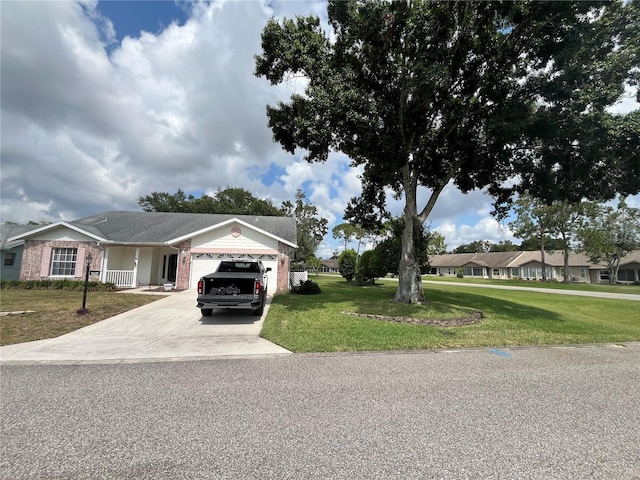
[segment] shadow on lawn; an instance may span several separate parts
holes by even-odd
[[[496,317],[521,323],[536,323],[542,320],[546,321],[563,322],[563,318],[555,312],[545,309],[535,307],[514,301],[504,300],[481,294],[456,291],[457,292],[449,292],[445,290],[430,289],[425,291],[425,295],[428,300],[436,303],[475,309],[482,310],[485,316],[489,318]]]
[[[460,290],[452,291],[447,288],[432,288],[431,286],[424,291],[427,302],[432,302],[437,309],[444,312],[445,318],[448,311],[452,315],[459,315],[460,308],[470,311],[482,310],[486,318],[499,317],[503,319],[532,325],[537,324],[541,321],[563,322],[563,318],[555,312],[545,309],[517,302],[508,300],[493,297],[487,294],[461,292]],[[317,295],[290,295],[277,298],[276,302],[288,309],[294,311],[308,311],[325,308],[332,303],[367,301],[375,302],[387,300],[390,304],[386,304],[383,312],[372,312],[365,306],[360,307],[356,305],[353,310],[357,313],[371,313],[383,315],[394,315],[392,300],[395,294],[395,289],[385,285],[369,287],[366,293],[362,291],[360,287],[346,284],[342,285],[322,285],[322,293]]]

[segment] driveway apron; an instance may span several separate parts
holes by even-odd
[[[165,359],[177,360],[225,356],[241,356],[289,354],[289,351],[258,336],[269,307],[265,307],[265,313],[259,318],[246,311],[241,310],[215,311],[211,317],[201,317],[200,310],[195,307],[195,291],[184,291],[167,297],[56,338],[0,347],[0,361],[4,363],[75,362],[128,362]]]

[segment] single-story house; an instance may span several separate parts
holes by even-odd
[[[539,280],[543,279],[541,251],[516,251],[510,252],[469,253],[435,255],[429,256],[430,266],[429,273],[441,276],[456,276],[459,270],[463,271],[465,277],[473,277],[497,279],[512,279]],[[609,283],[609,272],[606,264],[593,264],[583,253],[571,253],[569,257],[569,277],[572,282],[595,283]],[[640,251],[633,251],[621,259],[618,277],[618,282],[640,282]],[[545,252],[545,278],[553,280],[562,281],[564,277],[564,256],[562,252]]]
[[[111,211],[70,222],[60,221],[8,237],[8,242],[23,242],[23,248],[19,279],[24,280],[55,278],[84,279],[89,255],[92,259],[89,267],[91,280],[113,283],[120,287],[172,284],[179,290],[196,288],[199,277],[215,271],[222,258],[248,258],[259,259],[270,269],[269,293],[286,290],[289,285],[290,250],[297,248],[296,219],[291,217],[145,212]]]
[[[320,268],[320,272],[327,273],[334,273],[339,272],[339,270],[338,259],[320,259],[321,266]]]
[[[21,261],[24,248],[24,240],[19,240],[9,241],[10,238],[26,233],[40,227],[37,225],[24,225],[2,224],[0,227],[0,278],[4,280],[18,280],[20,276]]]

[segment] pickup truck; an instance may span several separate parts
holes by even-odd
[[[204,276],[198,282],[197,308],[201,309],[202,316],[211,316],[214,309],[245,309],[252,310],[254,315],[259,316],[263,313],[266,300],[268,280],[267,272],[271,271],[271,268],[265,268],[261,260],[231,259],[222,261],[215,272]]]

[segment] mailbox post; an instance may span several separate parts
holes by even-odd
[[[91,264],[93,259],[90,253],[86,257],[85,262],[86,260],[86,265],[85,280],[83,296],[82,307],[80,313],[85,314],[86,312],[86,301],[88,288],[90,269]]]

